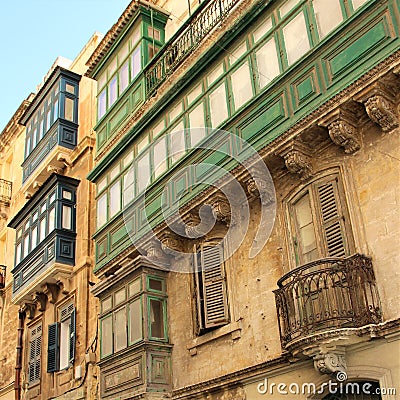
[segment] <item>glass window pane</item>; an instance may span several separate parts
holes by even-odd
[[[159,135],[165,128],[165,120],[163,119],[155,125],[152,131],[153,133],[153,139]]]
[[[170,139],[170,148],[169,153],[172,162],[175,162],[182,157],[182,156],[185,152],[185,132],[184,132],[182,124],[179,124],[179,125],[175,127],[173,131],[171,132],[169,137]]]
[[[62,190],[62,195],[63,199],[71,200],[72,198],[72,193],[70,191],[66,190]]]
[[[120,63],[127,57],[129,50],[128,45],[128,41],[121,49],[119,52],[118,57],[118,59]]]
[[[195,100],[199,97],[202,92],[202,86],[203,85],[199,84],[194,88],[193,88],[189,94],[187,96],[187,100],[189,105]]]
[[[178,103],[174,105],[171,109],[169,113],[170,122],[174,121],[182,111],[182,102],[178,102]]]
[[[46,210],[47,206],[46,202],[45,204],[44,202],[41,206],[40,211],[41,214]]]
[[[63,205],[62,208],[62,228],[67,229],[71,229],[72,227],[72,210],[70,206]]]
[[[246,61],[242,66],[232,73],[231,78],[232,88],[234,100],[235,108],[237,110],[249,100],[252,98],[253,94],[252,87],[252,83],[249,65]]]
[[[115,293],[115,305],[117,305],[126,300],[126,292],[125,287],[119,290]]]
[[[352,0],[353,4],[353,9],[355,10],[370,0]]]
[[[48,229],[48,233],[52,232],[55,228],[55,208],[54,208],[50,210],[49,215]]]
[[[149,143],[149,139],[148,135],[145,135],[137,144],[137,154],[140,154]]]
[[[283,28],[283,32],[287,54],[288,64],[291,65],[310,49],[310,45],[308,37],[306,24],[303,12],[301,12],[293,19]]]
[[[132,302],[129,306],[129,320],[130,318],[129,327],[129,340],[130,344],[142,338],[142,323],[141,306],[141,302],[140,297]]]
[[[214,82],[222,75],[223,71],[223,65],[221,62],[207,77],[207,83],[209,86]]]
[[[140,47],[141,46],[138,46],[133,52],[132,56],[131,67],[131,79],[133,79],[137,76],[141,69]]]
[[[46,117],[46,131],[48,131],[50,127],[51,123],[51,110],[50,108],[47,112]]]
[[[116,352],[126,347],[127,345],[127,340],[126,317],[126,311],[125,307],[115,312],[114,317],[114,351]]]
[[[231,65],[232,65],[238,61],[243,54],[245,54],[245,53],[247,49],[246,41],[242,42],[237,48],[232,51],[229,56],[229,61]]]
[[[139,293],[141,288],[141,282],[140,278],[138,278],[130,283],[128,288],[129,292],[129,297],[131,297]]]
[[[254,42],[256,42],[260,40],[266,33],[272,29],[272,21],[270,17],[269,17],[264,21],[254,30],[253,34]]]
[[[260,88],[264,87],[272,81],[280,73],[278,57],[274,38],[272,38],[267,42],[256,52],[256,56],[258,72],[259,82]]]
[[[280,9],[280,14],[281,18],[283,17],[291,11],[295,6],[295,5],[299,3],[299,0],[288,0]]]
[[[122,93],[127,87],[129,83],[129,63],[130,62],[126,61],[121,68],[120,73],[120,93]]]
[[[144,154],[139,160],[137,166],[138,166],[137,171],[137,175],[138,191],[139,193],[143,191],[147,186],[149,182],[150,178],[150,166],[149,153],[148,151],[144,153]]]
[[[98,194],[100,192],[106,187],[107,183],[107,179],[106,177],[104,178],[100,181],[97,184],[97,190]]]
[[[342,14],[341,8],[339,0],[331,0],[327,2],[324,0],[313,0],[313,4],[314,12],[317,24],[318,32],[321,39],[325,36],[341,23],[343,19]]]
[[[16,264],[19,264],[21,260],[22,256],[22,243],[19,243],[16,248]]]
[[[29,234],[24,237],[24,238],[23,257],[25,258],[29,253],[29,243],[30,239]]]
[[[72,85],[68,83],[67,82],[65,88],[66,92],[73,94],[75,94],[75,87]]]
[[[120,172],[120,165],[119,162],[116,166],[111,169],[110,176],[110,181],[114,180],[119,174]]]
[[[301,199],[297,201],[295,205],[295,209],[297,221],[299,227],[302,227],[312,222],[312,215],[309,197],[308,193],[307,195],[304,195]]]
[[[49,203],[53,203],[55,201],[56,197],[56,195],[54,191],[50,196],[49,201]]]
[[[133,159],[133,152],[131,151],[123,158],[122,165],[123,163],[123,168],[125,168],[127,167],[132,163]]]
[[[46,218],[43,218],[40,222],[40,242],[44,240],[46,236]]]
[[[101,353],[102,357],[103,357],[112,353],[112,317],[111,315],[101,320]]]
[[[38,231],[38,226],[36,226],[32,228],[31,239],[31,244],[33,250],[37,245]]]
[[[166,171],[167,165],[166,143],[165,137],[162,137],[154,146],[154,152],[153,156],[154,166],[154,177],[156,178]]]
[[[59,108],[59,104],[58,99],[54,102],[53,113],[53,121],[54,121],[58,118],[59,112],[58,114]]]
[[[150,299],[150,337],[155,338],[159,338],[161,339],[165,337],[164,330],[164,325],[163,302],[160,300],[154,299]]]
[[[98,98],[98,119],[102,118],[106,112],[106,89],[104,89],[100,94]]]
[[[109,108],[116,100],[118,95],[117,90],[117,76],[114,76],[111,80],[109,84],[109,88],[108,92],[109,98]]]
[[[110,188],[110,202],[109,204],[110,218],[116,214],[121,208],[121,189],[120,180],[117,180]]]
[[[198,143],[204,138],[206,134],[205,123],[205,116],[204,103],[200,102],[193,110],[189,112],[190,132],[190,142],[192,148]]]
[[[149,289],[159,291],[163,291],[163,281],[158,279],[149,278],[148,282],[149,286]]]
[[[70,98],[66,97],[65,100],[65,119],[69,120],[70,121],[74,121],[74,100]]]
[[[211,122],[212,127],[215,128],[219,126],[228,116],[228,112],[226,92],[225,83],[223,82],[209,95]]]
[[[135,168],[131,167],[124,176],[123,189],[123,204],[124,206],[130,203],[134,198],[134,189],[135,187],[134,182],[135,184],[134,177],[134,169]]]
[[[116,56],[111,62],[108,68],[108,74],[109,78],[116,70],[117,68],[117,61]]]
[[[97,199],[97,227],[101,227],[107,220],[107,194],[105,193]]]
[[[112,297],[110,296],[101,302],[101,310],[102,312],[106,312],[108,310],[112,308]]]

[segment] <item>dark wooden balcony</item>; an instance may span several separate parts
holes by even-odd
[[[154,58],[148,66],[145,73],[146,81],[146,92],[148,96],[153,94],[157,89],[175,70],[189,54],[193,52],[207,36],[223,22],[235,6],[239,4],[242,0],[211,0],[203,2],[194,13],[175,34],[166,45]]]
[[[283,276],[278,282],[279,289],[274,291],[275,295],[281,342],[283,348],[297,339],[314,334],[318,332],[348,327],[354,328],[382,321],[382,314],[371,259],[363,255],[357,254],[346,258],[328,258],[315,261],[297,268]]]
[[[12,187],[12,183],[9,181],[2,179],[0,179],[0,203],[2,203],[4,205],[9,205],[10,201],[11,201]]]

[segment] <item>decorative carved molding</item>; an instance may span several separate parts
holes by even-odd
[[[339,372],[346,372],[347,367],[345,353],[345,347],[341,346],[324,346],[322,345],[305,352],[305,354],[313,358],[314,362],[314,368],[319,372],[323,374],[336,374]]]
[[[51,164],[47,166],[47,172],[51,174],[53,173],[60,174],[60,176],[63,172],[63,168],[53,165],[51,165]]]
[[[343,147],[346,154],[350,154],[354,153],[360,149],[361,145],[357,135],[355,119],[356,119],[355,113],[351,113],[351,103],[346,105],[343,105],[335,110],[319,121],[319,125],[327,128],[331,140],[337,145]]]
[[[275,201],[275,192],[273,184],[272,179],[266,179],[255,169],[250,169],[250,177],[245,183],[247,191],[251,200],[253,199],[260,198],[261,203],[267,206],[271,204]]]
[[[225,196],[217,192],[210,199],[206,200],[205,204],[210,206],[214,217],[219,221],[224,222],[228,227],[230,222],[231,216],[231,208],[229,203]]]
[[[170,231],[166,230],[160,235],[161,247],[162,250],[165,254],[170,255],[175,255],[177,251],[179,253],[184,252],[185,247],[184,243],[182,239],[179,239],[178,235]]]
[[[34,190],[36,190],[40,188],[43,184],[43,182],[37,180],[35,181],[34,181],[32,186]]]
[[[161,246],[160,242],[155,240],[150,240],[149,242],[143,245],[143,247],[146,252],[146,257],[151,261],[158,263],[165,264],[169,264],[168,258],[162,249]]]
[[[205,235],[207,232],[204,225],[200,217],[198,208],[195,208],[188,213],[182,218],[185,223],[185,231],[186,235],[190,238],[195,239],[199,238]],[[206,217],[203,212],[203,222]]]
[[[58,294],[60,289],[58,285],[49,283],[46,283],[46,284],[42,286],[43,292],[47,297],[48,301],[53,304],[57,301]]]
[[[57,161],[62,162],[66,167],[70,167],[72,164],[71,160],[69,155],[66,154],[61,152],[57,156]]]
[[[20,312],[24,312],[28,319],[33,319],[34,317],[35,312],[36,308],[36,304],[32,302],[24,302],[20,307]]]
[[[381,126],[383,132],[388,132],[399,126],[399,122],[395,108],[393,103],[383,96],[378,95],[374,95],[367,100],[364,104],[368,115],[371,119],[374,122]]]
[[[45,311],[46,306],[47,296],[42,292],[36,292],[36,293],[32,295],[32,298],[35,303],[36,303],[38,311]]]
[[[65,276],[59,276],[57,277],[56,278],[57,285],[59,289],[60,291],[61,289],[61,293],[65,295],[69,293],[71,288],[71,283],[69,278]]]
[[[311,154],[309,150],[306,145],[298,140],[293,140],[288,143],[282,148],[277,151],[277,155],[278,155],[284,158],[285,164],[288,170],[292,173],[298,174],[301,180],[306,180],[310,178],[312,174],[312,161]]]

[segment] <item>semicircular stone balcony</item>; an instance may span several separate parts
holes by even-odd
[[[278,289],[274,291],[276,302],[282,348],[289,351],[294,352],[299,348],[307,337],[323,333],[325,337],[334,336],[340,334],[342,328],[358,328],[370,324],[382,322],[382,313],[371,259],[363,255],[356,254],[345,258],[327,258],[314,261],[299,267],[284,275],[278,282]]]

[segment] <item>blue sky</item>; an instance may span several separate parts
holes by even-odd
[[[72,60],[75,58],[95,31],[105,34],[117,20],[131,0],[7,0],[2,2],[0,17],[0,52],[1,56],[0,69],[2,80],[3,93],[0,103],[0,133],[4,128],[23,100],[27,98],[29,94],[34,91],[57,57],[62,56]]]

